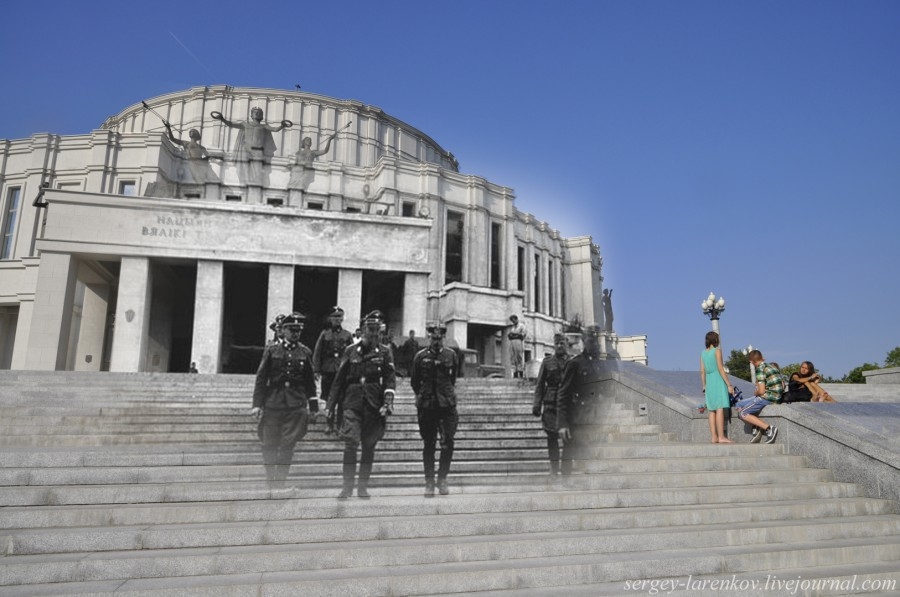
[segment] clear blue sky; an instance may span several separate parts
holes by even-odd
[[[619,335],[648,334],[650,365],[662,369],[696,369],[708,322],[699,305],[711,289],[728,300],[721,322],[725,351],[752,344],[781,364],[810,359],[828,376],[839,377],[863,362],[881,362],[888,350],[900,344],[900,195],[900,1],[604,1],[456,0],[452,2],[392,1],[164,2],[7,2],[2,5],[0,138],[23,138],[37,132],[80,135],[98,127],[105,118],[143,99],[208,83],[293,89],[370,103],[424,131],[460,160],[461,170],[516,189],[518,208],[548,222],[567,236],[591,235],[602,250],[606,286],[614,288],[615,326]]]

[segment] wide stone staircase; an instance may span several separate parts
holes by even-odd
[[[461,379],[458,384],[460,421],[449,496],[422,497],[421,447],[409,385],[399,384],[396,411],[376,452],[370,500],[339,500],[341,444],[325,434],[324,422],[318,420],[298,448],[286,489],[266,487],[254,422],[247,416],[253,380],[251,376],[219,375],[45,373],[0,371],[0,595],[439,595],[478,593],[485,595],[760,594],[895,594],[900,573],[900,520],[895,502],[864,497],[859,486],[833,481],[831,471],[806,467],[804,458],[786,454],[783,445],[722,445],[680,443],[619,403],[605,402],[593,408],[590,442],[570,479],[548,476],[545,437],[531,411],[532,385],[511,380]]]

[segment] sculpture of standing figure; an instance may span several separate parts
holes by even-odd
[[[217,182],[218,180],[214,173],[210,171],[208,163],[209,158],[209,154],[205,147],[200,143],[201,136],[199,131],[194,128],[190,129],[189,134],[190,141],[185,141],[179,138],[175,137],[169,122],[164,120],[163,123],[167,131],[167,135],[173,143],[182,147],[185,155],[193,182],[197,184],[203,184],[207,182]]]
[[[603,296],[601,302],[604,314],[605,323],[604,330],[606,332],[613,333],[613,320],[612,297],[612,289],[603,289]]]
[[[288,188],[305,190],[312,181],[314,177],[313,163],[316,158],[328,152],[332,141],[337,137],[337,131],[331,135],[327,137],[326,143],[324,149],[312,149],[312,139],[308,136],[303,138],[300,149],[296,152],[291,170],[291,175]]]
[[[256,106],[250,110],[251,120],[235,123],[228,120],[219,112],[215,111],[210,114],[212,118],[220,121],[228,127],[239,129],[239,133],[235,149],[235,160],[246,166],[246,170],[242,172],[242,179],[247,185],[262,186],[267,186],[264,177],[264,164],[269,161],[275,153],[276,147],[272,133],[292,127],[293,123],[289,120],[282,120],[278,126],[267,125],[262,122],[264,115],[262,109]]]

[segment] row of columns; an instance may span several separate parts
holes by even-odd
[[[73,295],[77,277],[77,263],[71,254],[45,252],[41,257],[33,314],[20,310],[20,318],[27,317],[31,326],[20,326],[20,331],[28,331],[28,348],[24,368],[43,370],[61,370],[67,368],[67,353],[77,348],[69,346],[73,307]],[[150,258],[122,256],[121,260],[110,366],[111,371],[135,372],[148,370],[147,357],[150,333],[153,275]],[[197,265],[191,357],[201,373],[218,373],[221,365],[222,334],[224,325],[224,261],[198,260]],[[402,301],[402,329],[423,329],[426,323],[427,273],[406,273]],[[277,314],[293,311],[294,265],[270,264],[267,300],[267,322],[272,321]],[[348,314],[360,313],[362,305],[363,270],[341,269],[338,276],[337,302]]]

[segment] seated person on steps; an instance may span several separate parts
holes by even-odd
[[[819,384],[822,376],[815,372],[813,364],[807,360],[801,363],[799,371],[791,375],[788,386],[788,392],[785,402],[836,402]]]

